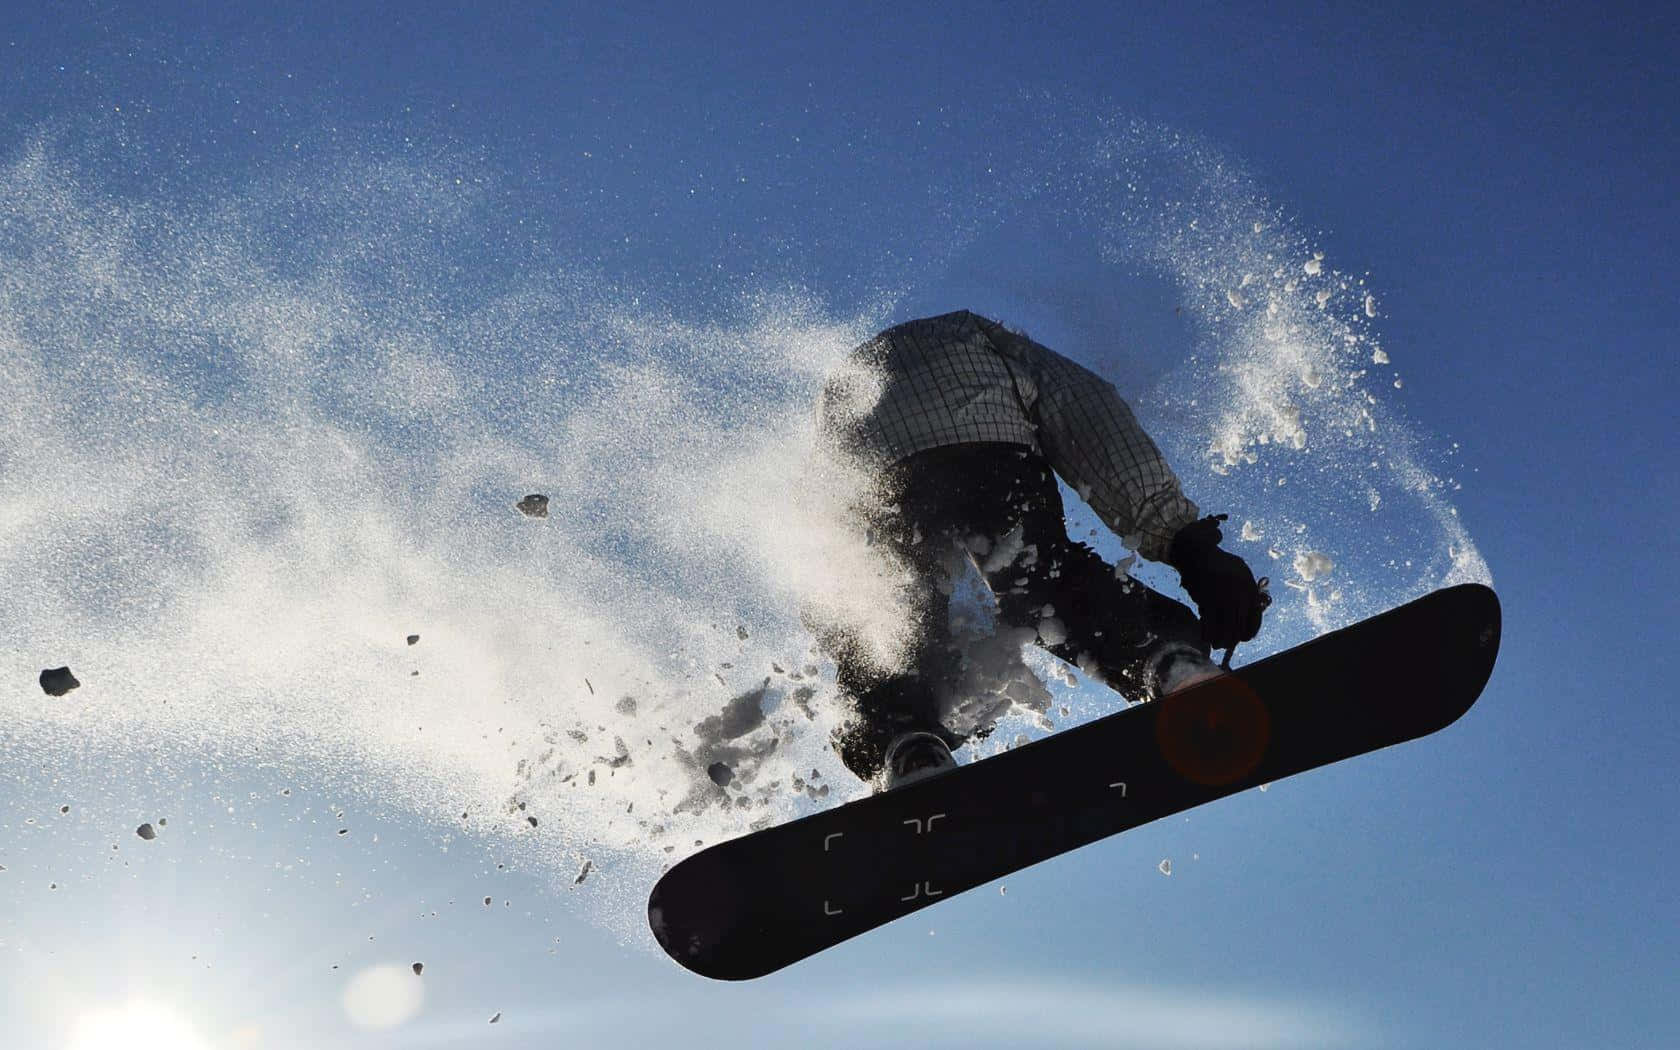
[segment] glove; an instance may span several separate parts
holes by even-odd
[[[1174,537],[1169,549],[1167,563],[1179,571],[1183,587],[1196,604],[1205,640],[1212,649],[1232,649],[1237,643],[1255,638],[1261,625],[1262,614],[1270,599],[1242,558],[1218,548],[1223,537],[1218,524],[1229,516],[1221,514],[1204,518],[1183,527]]]

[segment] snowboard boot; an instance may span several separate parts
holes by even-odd
[[[894,738],[887,750],[885,765],[878,782],[880,790],[891,790],[935,775],[958,765],[946,743],[935,733],[924,731],[911,731]]]
[[[1150,661],[1148,671],[1150,699],[1158,699],[1201,681],[1226,673],[1199,651],[1186,645],[1179,644],[1166,647]]]

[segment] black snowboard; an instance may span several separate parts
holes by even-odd
[[[907,786],[705,849],[677,864],[658,881],[649,899],[649,923],[664,950],[686,968],[713,979],[739,980],[765,975],[935,902],[1102,838],[1270,781],[1432,733],[1452,723],[1472,705],[1490,676],[1500,637],[1500,606],[1492,589],[1468,583],[1448,588],[1153,703],[1143,704]]]

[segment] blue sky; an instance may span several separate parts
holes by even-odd
[[[596,1037],[725,1045],[1664,1047],[1680,1043],[1676,826],[1668,787],[1680,746],[1674,687],[1674,315],[1677,18],[1648,7],[1301,9],[1198,5],[616,5],[181,7],[84,3],[0,19],[0,158],[11,188],[0,222],[0,371],[19,392],[0,416],[0,608],[18,626],[0,647],[0,976],[14,1046],[87,1048],[88,1019],[136,1000],[161,1005],[210,1047],[537,1045]],[[875,323],[959,307],[1006,316],[1114,378],[1174,456],[1193,496],[1279,534],[1298,524],[1338,559],[1333,620],[1394,605],[1446,570],[1440,510],[1471,538],[1505,604],[1504,654],[1477,708],[1442,735],[1215,804],[985,887],[752,986],[713,986],[663,960],[637,924],[651,869],[623,860],[573,887],[582,843],[557,826],[608,827],[597,809],[556,813],[539,837],[453,819],[456,799],[497,797],[506,750],[415,744],[386,730],[417,710],[449,727],[562,718],[556,697],[508,707],[558,663],[602,682],[666,668],[636,646],[594,663],[557,639],[648,632],[713,658],[720,652],[643,609],[777,618],[773,587],[730,598],[727,539],[689,546],[659,526],[658,490],[612,479],[694,462],[751,480],[725,440],[798,401],[806,356],[765,357],[765,344],[838,345]],[[1209,421],[1233,407],[1223,364],[1271,364],[1223,293],[1266,251],[1291,273],[1314,253],[1376,312],[1303,337],[1392,356],[1370,376],[1377,438],[1314,435],[1299,457],[1266,448],[1255,470],[1208,471]],[[404,1025],[355,1029],[340,1004],[352,974],[424,960],[424,1005]],[[566,558],[516,521],[483,527],[447,508],[485,505],[546,468]],[[669,413],[617,385],[621,370],[694,379]],[[33,675],[66,661],[88,680],[75,705],[45,706]],[[379,677],[404,663],[461,689],[410,701]],[[366,671],[360,631],[401,636],[393,609],[424,636]],[[1311,633],[1298,591],[1280,608],[1270,647]],[[1412,497],[1388,460],[1404,453],[1439,483]],[[798,639],[754,625],[756,660]],[[1364,524],[1366,489],[1385,495],[1389,529]],[[569,595],[594,601],[565,620],[541,607]],[[1081,718],[1106,702],[1089,686],[1069,695]],[[313,623],[335,647],[308,668]],[[131,829],[173,815],[151,844]]]

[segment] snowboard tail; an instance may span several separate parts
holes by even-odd
[[[678,863],[656,884],[649,899],[649,923],[663,949],[686,968],[710,978],[736,980],[760,977],[930,904],[1094,841],[1255,786],[1435,732],[1454,722],[1475,702],[1490,676],[1500,640],[1500,607],[1494,591],[1477,583],[1448,588],[1148,704],[1142,704],[911,785],[710,847]]]

